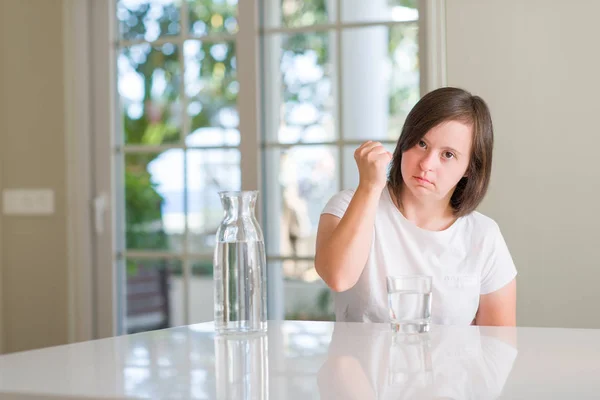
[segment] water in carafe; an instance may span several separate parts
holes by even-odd
[[[215,327],[218,333],[222,334],[246,332],[266,332],[266,263],[263,234],[254,214],[258,191],[241,191],[239,192],[219,192],[225,213],[223,220],[217,231],[216,244],[214,256],[214,270],[215,302],[214,307]]]

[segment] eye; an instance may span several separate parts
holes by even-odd
[[[447,159],[455,158],[455,157],[454,153],[453,153],[449,151],[445,151],[444,153],[443,151],[443,157]]]
[[[427,145],[426,144],[423,140],[421,140],[418,142],[418,146],[422,148],[426,148]]]

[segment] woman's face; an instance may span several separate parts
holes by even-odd
[[[446,121],[429,130],[421,140],[413,147],[403,153],[401,163],[401,171],[404,184],[415,197],[425,201],[450,199],[457,184],[465,175],[470,161],[473,131],[472,126],[456,121]]]

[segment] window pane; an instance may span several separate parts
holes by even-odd
[[[344,189],[354,189],[358,186],[359,182],[359,175],[357,166],[354,158],[354,154],[355,150],[360,146],[358,145],[345,145],[344,148],[344,179],[342,187]],[[389,151],[393,154],[395,149],[395,144],[384,144],[383,146]]]
[[[188,4],[189,20],[189,30],[192,35],[201,36],[212,34],[234,34],[238,32],[237,11],[237,6],[238,0],[221,0],[217,1],[197,0],[187,0]]]
[[[336,136],[335,66],[333,62],[334,56],[330,51],[330,45],[334,40],[334,33],[313,33],[293,35],[274,35],[265,39],[266,48],[265,61],[265,107],[267,111],[265,125],[268,142],[294,143],[299,142],[316,142],[334,140]]]
[[[128,249],[146,250],[181,251],[184,228],[183,189],[183,151],[179,149],[172,149],[161,153],[137,154],[127,154],[125,160],[125,168],[126,242]]]
[[[262,3],[264,26],[268,28],[279,27],[294,27],[309,26],[317,24],[322,24],[335,23],[336,19],[336,15],[335,8],[337,0],[263,0]]]
[[[381,26],[347,30],[343,34],[342,62],[343,66],[343,116],[344,124],[343,137],[347,140],[397,140],[407,114],[418,100],[420,95],[417,24],[395,26],[391,28]]]
[[[178,48],[173,44],[167,43],[158,47],[147,44],[141,44],[121,49],[118,58],[118,88],[123,121],[124,143],[129,144],[136,144],[157,145],[165,143],[177,142],[180,136],[181,126],[180,86],[181,82],[180,64],[178,58]]]
[[[240,150],[232,149],[211,149],[209,150],[188,150],[187,163],[188,213],[189,245],[188,249],[190,253],[212,255],[214,250],[216,231],[223,218],[223,209],[218,192],[228,190],[241,190]]]
[[[239,89],[237,78],[235,47],[235,42],[208,43],[196,40],[187,40],[184,45],[185,67],[185,90],[188,98],[187,115],[191,120],[191,133],[186,139],[186,145],[191,146],[218,146],[222,145],[235,146],[240,144],[239,125],[239,116],[237,106],[237,97]]]
[[[192,260],[192,272],[189,289],[190,319],[190,324],[210,321],[214,321],[214,292],[213,269],[213,264],[212,257],[200,260]]]
[[[127,258],[126,263],[126,306],[127,314],[125,324],[127,333],[131,333],[171,327],[182,323],[183,317],[183,310],[182,306],[183,294],[181,282],[181,262],[177,260],[155,259],[143,259]]]
[[[176,35],[180,33],[180,0],[117,0],[117,16],[119,23],[119,31],[121,39],[130,40],[139,40],[154,41],[160,37]]]
[[[265,187],[267,199],[268,210],[266,214],[267,254],[304,257],[313,257],[318,223],[321,211],[326,203],[338,190],[338,155],[337,148],[330,146],[296,146],[289,149],[275,149],[267,150],[266,159],[266,168],[267,174]],[[311,281],[317,278],[312,263],[284,264],[284,275],[290,277]]]
[[[371,0],[367,1],[361,0],[341,0],[341,12],[342,22],[364,22],[387,21],[414,21],[418,20],[418,0]]]

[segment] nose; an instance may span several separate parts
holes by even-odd
[[[422,171],[426,172],[428,171],[432,171],[434,168],[437,161],[436,157],[434,153],[435,152],[428,151],[421,159],[419,165]]]

